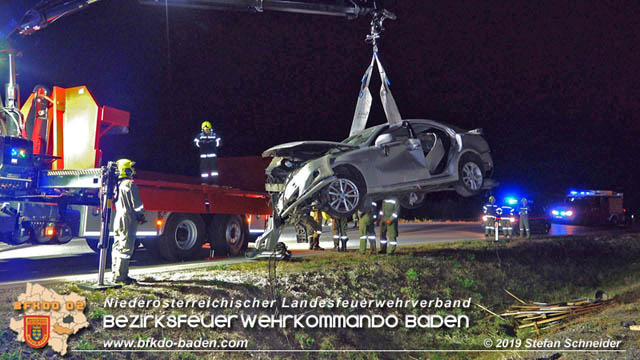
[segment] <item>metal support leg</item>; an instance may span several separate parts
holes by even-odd
[[[255,249],[246,253],[246,258],[251,259],[265,259],[275,257],[279,260],[286,259],[291,256],[291,252],[287,250],[286,245],[278,242],[285,224],[279,221],[275,221],[273,216],[269,221],[269,225],[267,230],[255,241]],[[278,244],[282,244],[279,247]]]
[[[110,161],[107,166],[103,169],[101,195],[101,230],[99,243],[98,245],[100,249],[98,280],[97,284],[84,286],[84,288],[95,290],[100,290],[109,288],[120,287],[120,285],[109,283],[105,283],[104,276],[106,268],[107,256],[108,250],[110,246],[109,235],[109,228],[114,195],[117,184],[116,164]]]

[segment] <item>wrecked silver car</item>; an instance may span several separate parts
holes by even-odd
[[[404,120],[396,126],[387,124],[370,127],[340,142],[306,141],[288,143],[273,147],[265,151],[262,157],[274,157],[267,169],[267,179],[266,190],[271,193],[275,211],[283,220],[294,214],[307,213],[311,208],[323,210],[334,217],[348,217],[357,211],[365,198],[376,200],[389,196],[400,196],[401,205],[409,208],[421,205],[426,193],[452,190],[465,197],[474,195],[483,189],[491,188],[494,182],[487,178],[492,173],[493,165],[488,144],[483,138],[479,129],[466,131],[429,120]]]

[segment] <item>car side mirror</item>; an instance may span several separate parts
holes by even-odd
[[[392,138],[391,134],[385,134],[381,135],[376,139],[375,144],[376,147],[381,147],[392,142],[393,138]]]

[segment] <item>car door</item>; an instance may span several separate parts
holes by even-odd
[[[449,136],[445,130],[432,125],[417,123],[412,126],[416,136],[421,142],[426,161],[427,174],[438,175],[443,170],[443,166],[439,166],[443,160],[447,161],[447,148],[451,143],[451,139],[448,138]]]
[[[374,187],[392,187],[398,184],[408,183],[423,180],[429,175],[424,171],[426,164],[424,154],[419,140],[411,138],[408,127],[400,126],[387,129],[378,135],[390,134],[392,138],[390,143],[379,146],[375,146],[375,140],[369,150],[370,152],[371,165],[376,174],[373,183]]]

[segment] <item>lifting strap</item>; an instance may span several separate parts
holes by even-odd
[[[372,104],[372,96],[369,87],[370,82],[373,71],[374,62],[377,66],[381,81],[380,97],[387,121],[391,127],[401,125],[402,119],[397,106],[390,89],[390,82],[387,76],[378,54],[377,40],[384,29],[382,25],[385,19],[391,19],[395,20],[395,15],[385,10],[374,14],[371,24],[371,34],[367,36],[366,41],[373,45],[373,52],[372,59],[362,78],[360,90],[349,136],[352,136],[364,130],[366,127]]]
[[[381,80],[380,97],[387,121],[391,127],[401,125],[401,116],[399,110],[391,92],[390,86],[390,82],[379,58],[378,53],[374,48],[372,59],[361,80],[361,86],[358,98],[349,137],[362,131],[366,128],[367,121],[369,116],[372,103],[372,97],[369,86],[373,70],[374,62],[377,66]]]

